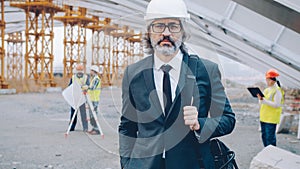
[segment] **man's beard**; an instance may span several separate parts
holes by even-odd
[[[151,39],[151,43],[153,47],[156,52],[166,56],[170,56],[174,55],[174,53],[178,50],[182,43],[182,38],[178,39],[180,40],[175,41],[169,36],[164,36],[162,39],[157,42],[156,42]],[[165,40],[167,40],[173,45],[168,45],[166,44],[161,46],[160,43]]]
[[[83,73],[78,73],[76,74],[78,78],[82,78],[83,77]]]

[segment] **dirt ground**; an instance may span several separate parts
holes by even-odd
[[[88,135],[83,132],[80,123],[77,124],[76,130],[65,137],[65,131],[67,130],[69,118],[69,107],[60,93],[38,93],[7,95],[0,95],[0,169],[40,169],[44,168],[65,169],[120,169],[118,151],[118,140],[117,127],[119,123],[119,114],[121,107],[121,92],[119,88],[104,88],[101,94],[99,120],[105,135],[103,139],[100,135]],[[236,152],[236,159],[240,168],[245,169],[249,168],[252,158],[263,148],[258,127],[258,108],[254,99],[250,98],[244,96],[241,91],[236,89],[227,91],[236,114],[237,122],[236,127],[233,133],[221,138],[230,148]],[[278,147],[294,153],[300,155],[300,140],[297,140],[295,134],[278,134]]]

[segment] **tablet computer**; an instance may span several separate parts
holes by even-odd
[[[260,94],[260,96],[264,97],[264,95],[258,87],[249,87],[247,88],[253,97],[257,97],[257,94]]]

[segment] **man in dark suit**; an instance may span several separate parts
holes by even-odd
[[[187,19],[190,18],[183,0],[152,0],[148,5],[145,19],[147,23],[147,34],[145,38],[145,46],[149,56],[142,60],[127,67],[124,76],[122,86],[122,114],[119,129],[119,136],[121,167],[125,169],[200,169],[199,159],[202,157],[205,169],[215,169],[213,160],[208,143],[209,139],[231,133],[235,125],[235,116],[224,91],[219,70],[217,64],[207,60],[202,59],[196,56],[190,56],[187,51],[184,43],[188,36],[188,33],[185,28]]]

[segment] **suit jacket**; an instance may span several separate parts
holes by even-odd
[[[122,168],[129,169],[160,169],[163,153],[165,156],[165,169],[200,169],[198,158],[203,157],[205,168],[214,168],[213,161],[209,148],[207,140],[211,138],[224,135],[229,133],[233,130],[235,123],[235,117],[225,93],[220,74],[217,64],[194,56],[190,56],[186,53],[184,53],[179,81],[176,91],[176,96],[172,103],[170,110],[167,116],[164,115],[156,92],[153,71],[153,56],[150,56],[138,62],[127,67],[125,71],[122,86],[122,112],[121,121],[119,127],[119,140],[121,164]],[[190,104],[193,96],[193,105],[197,107],[198,111],[198,119],[201,127],[199,131],[191,131],[188,126],[184,125],[183,114],[183,107]]]

